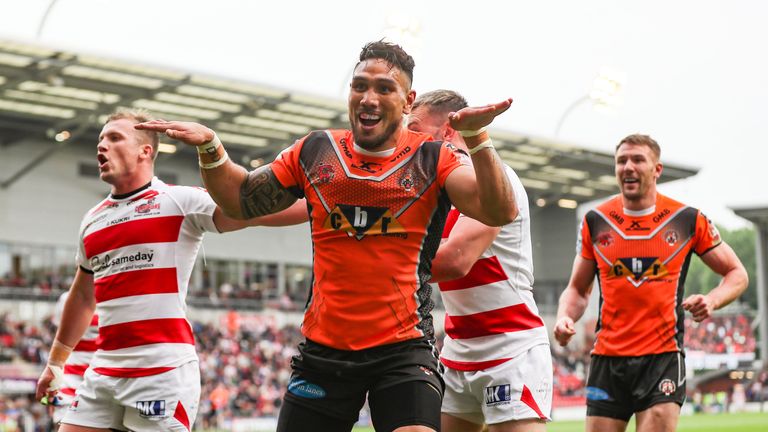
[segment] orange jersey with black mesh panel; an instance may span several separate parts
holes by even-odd
[[[586,214],[581,225],[577,251],[584,259],[595,261],[597,268],[600,293],[599,314],[596,329],[596,338],[593,354],[612,356],[636,356],[683,351],[684,311],[682,305],[685,279],[692,254],[702,255],[721,243],[720,236],[714,224],[699,211],[658,193],[655,207],[645,212],[629,212],[624,209],[619,195]]]
[[[301,330],[309,340],[337,349],[358,350],[423,337],[434,338],[431,314],[431,262],[439,245],[446,216],[451,206],[444,185],[449,174],[462,164],[452,145],[433,141],[429,135],[403,130],[392,155],[372,155],[355,149],[352,132],[345,130],[314,131],[284,151],[270,166],[280,183],[298,197],[306,197],[311,224],[313,247],[313,283]]]

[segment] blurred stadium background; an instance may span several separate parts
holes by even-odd
[[[312,129],[346,127],[346,102],[259,84],[154,67],[0,39],[0,300],[0,431],[47,430],[51,423],[44,408],[31,399],[35,383],[56,330],[51,320],[55,302],[72,282],[78,225],[84,212],[108,193],[108,187],[99,181],[95,152],[98,132],[107,114],[119,107],[143,107],[162,118],[198,121],[215,128],[235,161],[252,168],[271,161],[281,149]],[[196,332],[203,382],[202,400],[196,426],[201,429],[272,430],[289,373],[288,363],[300,338],[299,325],[310,280],[311,250],[307,225],[283,229],[261,228],[207,237],[189,286],[189,315]],[[721,232],[749,269],[751,286],[741,300],[701,324],[686,321],[689,402],[683,412],[698,415],[763,410],[768,375],[765,371],[766,331],[765,253],[767,245],[768,208],[735,208],[736,213],[753,222],[755,227]],[[528,190],[531,206],[536,274],[535,296],[549,329],[553,323],[557,300],[570,274],[579,217],[593,202],[615,193],[612,154],[585,149],[548,137],[531,136],[506,130],[491,130],[499,154],[517,171]],[[552,346],[555,363],[555,421],[584,418],[584,379],[589,360],[596,310],[594,300],[580,328],[579,339],[568,350]],[[157,165],[157,175],[170,183],[200,185],[195,152],[165,139]],[[708,291],[718,280],[695,259],[688,276],[687,293]],[[665,165],[663,183],[695,175],[696,168]],[[442,326],[440,301],[437,297],[436,324]],[[360,424],[367,423],[367,413],[363,411]],[[766,416],[756,416],[768,426]]]

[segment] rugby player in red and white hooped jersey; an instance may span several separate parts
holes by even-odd
[[[440,358],[446,369],[444,376],[446,387],[442,408],[442,432],[480,431],[486,422],[491,432],[522,431],[544,431],[546,422],[550,419],[553,374],[548,335],[533,298],[533,269],[528,200],[524,187],[512,169],[504,166],[515,194],[519,212],[514,221],[501,227],[489,227],[451,208],[443,233],[443,241],[432,264],[433,281],[438,283],[446,310],[444,344]],[[435,139],[449,142],[466,151],[461,135],[450,127],[448,115],[468,105],[462,96],[450,90],[437,90],[418,96],[408,120],[408,129],[431,134]]]
[[[98,335],[98,316],[94,314],[88,327],[85,333],[75,346],[63,369],[64,377],[62,386],[59,391],[57,396],[57,400],[53,402],[54,408],[53,416],[54,422],[58,424],[73,400],[77,388],[82,383],[84,374],[90,364],[93,354],[96,350]],[[56,304],[53,322],[57,327],[61,325],[61,320],[65,303],[69,295],[68,291],[61,294]]]
[[[225,232],[246,227],[250,222],[228,218],[202,188],[167,185],[153,174],[159,139],[156,132],[135,129],[136,124],[151,120],[147,112],[139,111],[119,111],[109,117],[100,134],[97,152],[101,180],[112,186],[110,195],[86,214],[80,227],[80,243],[77,259],[78,269],[62,314],[62,319],[49,356],[49,361],[38,382],[35,396],[46,404],[61,389],[65,363],[90,324],[95,312],[99,317],[98,347],[61,425],[61,432],[80,432],[118,430],[167,431],[190,431],[196,416],[200,394],[200,376],[192,329],[186,318],[186,295],[188,282],[204,232]]]

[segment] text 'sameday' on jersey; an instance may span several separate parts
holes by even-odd
[[[582,258],[593,261],[597,267],[600,296],[599,314],[596,328],[597,336],[592,354],[612,356],[637,356],[682,351],[684,330],[683,287],[692,253],[702,255],[722,243],[715,225],[698,210],[657,193],[656,205],[644,213],[624,210],[620,196],[616,196],[586,214],[580,228],[577,252]]]
[[[505,170],[513,188],[519,212],[516,219],[502,228],[490,246],[473,265],[468,274],[459,279],[438,283],[446,310],[445,325],[446,336],[441,358],[443,364],[453,369],[465,371],[483,370],[498,365],[518,356],[534,346],[549,343],[546,327],[538,312],[533,296],[534,273],[530,232],[530,216],[527,193],[515,172],[505,165]],[[448,238],[457,220],[466,217],[453,207],[450,212],[443,233],[443,238]]]
[[[314,131],[283,152],[271,166],[280,183],[298,197],[306,197],[311,221],[314,260],[312,289],[301,330],[309,340],[337,349],[358,350],[433,335],[430,292],[431,260],[436,252],[450,203],[444,185],[449,174],[464,163],[458,159],[453,145],[430,141],[429,135],[403,130],[393,152],[387,156],[371,154],[354,146],[352,132],[345,130]]]
[[[205,190],[192,187],[168,185],[154,177],[150,186],[126,198],[116,199],[110,196],[87,213],[81,226],[78,265],[94,274],[94,292],[99,323],[98,349],[92,359],[91,367],[96,373],[118,377],[138,377],[162,373],[197,359],[192,329],[185,315],[187,286],[204,231],[217,232],[212,216],[216,206]]]

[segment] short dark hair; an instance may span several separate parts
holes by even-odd
[[[616,151],[624,144],[639,145],[643,145],[649,147],[655,156],[657,161],[661,160],[660,159],[661,151],[659,144],[653,139],[649,135],[639,134],[632,134],[622,139],[616,147]]]
[[[130,120],[138,124],[154,120],[154,118],[148,110],[140,108],[134,108],[130,109],[126,108],[119,108],[108,117],[105,124],[115,120],[126,119]],[[144,135],[149,141],[152,146],[153,152],[153,161],[157,158],[159,142],[159,135],[157,132],[149,130],[137,130],[136,132]]]
[[[355,66],[355,68],[362,62],[369,59],[381,59],[386,61],[406,74],[409,80],[409,85],[413,84],[413,71],[415,63],[412,57],[399,45],[380,40],[366,44],[361,50],[358,63]]]
[[[452,112],[456,112],[468,106],[466,99],[458,93],[451,90],[439,89],[422,94],[417,97],[412,106],[412,111],[421,106],[425,106],[430,112],[443,114],[447,114]]]

